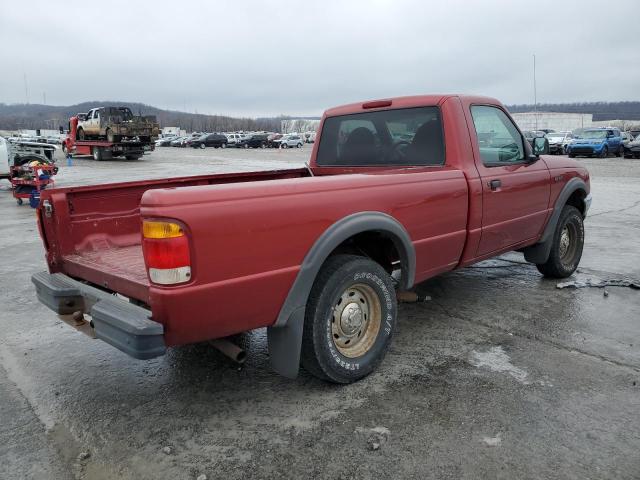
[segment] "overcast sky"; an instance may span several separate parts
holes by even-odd
[[[640,100],[640,45],[638,39],[640,12],[639,0],[599,1],[419,1],[380,0],[364,1],[218,1],[214,2],[160,1],[56,2],[31,0],[5,3],[0,9],[0,103],[25,103],[25,73],[30,103],[42,103],[45,91],[47,104],[64,105],[90,100],[140,101],[157,107],[203,113],[257,116],[282,114],[319,115],[326,108],[348,102],[402,95],[441,92],[476,93],[494,96],[508,104],[533,102],[532,57],[536,53],[538,102],[562,102],[610,100]]]

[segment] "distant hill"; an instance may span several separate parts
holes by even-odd
[[[36,104],[6,104],[0,103],[0,130],[37,129],[58,129],[60,125],[66,128],[70,117],[80,112],[86,112],[92,108],[111,105],[128,106],[135,114],[152,115],[156,116],[161,126],[177,126],[188,131],[227,131],[250,130],[280,131],[281,125],[281,120],[292,118],[288,116],[262,118],[238,118],[216,115],[195,114],[161,109],[140,103],[113,101],[91,101],[69,106],[56,106]]]
[[[640,102],[636,101],[624,101],[622,102],[600,102],[578,103],[550,104],[538,104],[537,110],[547,112],[580,113],[593,114],[593,121],[599,121],[614,120],[618,119],[627,120],[640,120]],[[518,113],[534,111],[534,105],[511,105],[506,108],[512,113]]]

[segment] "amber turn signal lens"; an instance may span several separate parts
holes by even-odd
[[[175,223],[155,221],[143,221],[143,237],[151,239],[159,239],[174,238],[184,236],[185,234],[181,226]]]

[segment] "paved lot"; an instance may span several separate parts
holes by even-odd
[[[16,206],[4,180],[0,184],[0,440],[0,478],[166,479],[225,478],[324,478],[347,479],[412,478],[561,478],[565,479],[640,478],[640,292],[625,288],[591,288],[559,290],[516,253],[423,283],[416,289],[431,301],[400,305],[398,332],[390,352],[379,371],[355,385],[344,387],[325,384],[304,373],[296,380],[286,380],[269,371],[264,330],[243,337],[250,356],[240,370],[210,347],[201,345],[173,349],[163,358],[139,362],[98,341],[92,341],[68,327],[35,300],[29,275],[46,267],[32,209]],[[594,203],[586,224],[586,246],[577,279],[640,278],[640,161],[613,159],[581,160],[591,169]],[[61,167],[58,185],[97,183],[134,179],[297,166],[307,160],[310,148],[289,151],[197,150],[161,149],[137,162],[74,160],[73,168]]]

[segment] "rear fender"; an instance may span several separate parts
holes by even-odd
[[[409,235],[402,225],[392,217],[380,212],[360,212],[343,218],[328,228],[318,239],[306,255],[296,279],[273,326],[268,328],[268,344],[271,364],[273,369],[284,376],[294,378],[298,372],[303,327],[307,300],[316,277],[324,262],[337,247],[350,238],[358,234],[370,231],[383,232],[390,237],[399,253],[403,273],[400,283],[402,288],[407,289],[412,287],[414,282],[416,266],[415,251]]]

